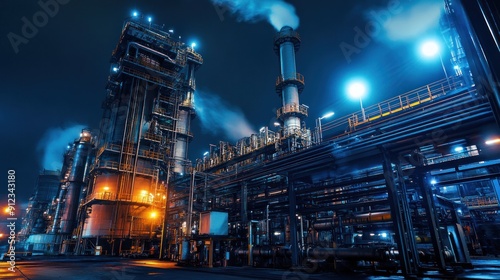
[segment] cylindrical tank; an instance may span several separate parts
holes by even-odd
[[[57,208],[54,219],[55,223],[53,230],[58,231],[64,234],[68,234],[72,232],[76,224],[76,216],[78,209],[81,190],[84,183],[87,165],[87,161],[92,144],[90,131],[86,130],[83,130],[79,139],[74,142],[73,159],[70,169],[69,175],[66,184],[61,186],[62,195],[60,195]],[[60,222],[59,227],[57,224],[60,218]],[[63,203],[64,207],[60,207]]]

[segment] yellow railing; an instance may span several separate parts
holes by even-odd
[[[363,119],[363,111],[358,111],[350,115],[334,118],[330,121],[325,121],[322,126],[322,131],[334,130],[341,133],[339,130],[343,130],[343,133],[348,133],[356,130],[357,126],[374,121],[381,121],[397,113],[401,113],[423,105],[428,104],[433,100],[443,95],[452,90],[463,88],[464,86],[463,78],[460,76],[454,76],[447,79],[443,79],[405,93],[368,107],[364,108],[365,117]]]
[[[137,58],[130,56],[125,56],[124,59],[136,64],[137,64],[153,69],[159,72],[167,74],[173,77],[176,77],[180,74],[176,72],[162,67],[158,65],[154,64],[143,58]]]
[[[160,135],[154,134],[156,133],[147,132],[143,134],[143,137],[146,139],[158,142],[161,142],[162,138],[162,136]]]
[[[307,117],[308,113],[308,107],[305,105],[289,104],[282,107],[277,110],[277,116],[279,119],[281,115],[289,113],[300,113]]]
[[[123,72],[127,73],[128,74],[142,78],[146,80],[160,84],[171,88],[174,87],[174,82],[159,78],[148,74],[142,71],[137,70],[129,67],[123,67]]]
[[[446,95],[446,92],[461,87],[461,77],[451,77],[448,79],[444,79],[413,90],[374,105],[364,108],[364,113],[365,117],[363,119],[363,112],[359,111],[352,114],[348,121],[349,125],[353,128],[360,124],[372,121],[415,107],[432,100],[442,95]]]
[[[97,168],[108,169],[123,171],[133,172],[134,170],[134,165],[130,164],[124,164],[126,163],[119,164],[118,162],[112,161],[99,161],[98,163],[93,166],[93,169]],[[152,176],[156,176],[158,175],[158,171],[157,169],[140,166],[136,166],[135,171],[135,172],[140,174]]]
[[[294,79],[286,78],[286,79],[282,76],[281,75],[277,77],[276,83],[276,87],[277,86],[283,82],[286,81],[291,80],[295,80],[300,81],[303,85],[305,82],[305,80],[303,75],[297,72]]]
[[[117,193],[105,192],[99,192],[97,193],[93,193],[87,196],[84,203],[94,200],[118,201],[124,201],[136,203],[147,204],[154,205],[160,208],[164,207],[165,199],[161,196],[155,196],[150,194],[140,195],[136,195],[124,194],[118,195]]]

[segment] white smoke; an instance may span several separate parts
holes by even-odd
[[[422,0],[413,2],[400,0],[396,2],[399,5],[392,9],[388,8],[372,10],[367,14],[369,18],[381,25],[384,38],[393,41],[407,41],[414,40],[425,34],[427,32],[435,30],[439,27],[439,22],[443,9],[443,0]]]
[[[255,132],[241,111],[233,106],[230,106],[223,101],[219,96],[210,94],[206,92],[197,91],[195,102],[196,110],[197,113],[200,117],[203,128],[214,134],[222,132],[226,137],[233,141],[249,136]]]
[[[74,142],[74,140],[78,138],[82,130],[86,126],[82,125],[74,125],[64,128],[52,128],[47,131],[39,142],[37,146],[37,152],[43,153],[42,160],[41,164],[44,169],[51,170],[61,170],[62,166],[63,158],[64,153],[67,148],[68,144]]]
[[[295,12],[295,9],[292,5],[281,0],[211,0],[215,5],[219,5],[227,7],[231,10],[231,12],[237,15],[240,20],[253,22],[265,19],[278,31],[285,26],[289,26],[296,30],[299,24],[299,19]]]

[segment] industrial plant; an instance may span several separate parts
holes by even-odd
[[[67,147],[61,172],[45,171],[40,174],[19,235],[27,251],[58,255],[109,255],[127,257],[153,257],[177,262],[187,266],[250,266],[272,268],[306,267],[312,271],[381,271],[406,275],[422,275],[429,271],[454,272],[472,268],[471,255],[500,254],[499,228],[500,120],[499,66],[498,38],[498,16],[481,1],[445,0],[441,31],[451,58],[447,77],[344,116],[317,119],[315,128],[307,128],[308,106],[300,103],[300,96],[306,86],[307,77],[302,75],[295,59],[303,41],[296,29],[283,25],[270,44],[279,59],[280,69],[274,85],[276,96],[269,98],[269,109],[279,102],[274,127],[263,127],[256,133],[232,143],[224,141],[210,145],[203,158],[188,160],[188,148],[193,136],[190,125],[196,120],[196,74],[204,60],[193,46],[176,39],[170,31],[139,18],[126,20],[112,55],[100,127],[96,130],[86,129]]]

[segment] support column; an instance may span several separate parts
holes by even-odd
[[[398,246],[400,262],[403,274],[407,276],[416,275],[419,271],[419,262],[415,240],[413,233],[413,227],[411,222],[410,211],[407,200],[406,191],[404,183],[399,165],[396,165],[397,169],[395,171],[391,162],[389,151],[383,150],[383,165],[384,175],[388,192],[388,200],[391,210],[391,214],[394,225],[395,239]]]
[[[289,204],[289,211],[290,233],[290,243],[292,266],[298,266],[299,262],[299,255],[297,235],[296,211],[296,199],[294,186],[293,181],[293,177],[292,179],[287,175],[286,179],[287,181],[288,194]]]
[[[248,196],[247,189],[247,184],[246,182],[242,182],[241,185],[241,197],[240,195],[241,211],[240,213],[241,217],[241,221],[242,223],[246,223],[248,221],[247,204],[247,194]]]
[[[435,206],[433,194],[431,188],[428,184],[427,177],[423,174],[419,174],[418,179],[418,183],[422,192],[423,204],[425,211],[426,211],[428,224],[434,249],[435,256],[436,262],[439,268],[444,271],[445,269],[445,261],[443,253],[443,248],[440,237],[439,230],[439,226],[437,218],[435,211]]]

